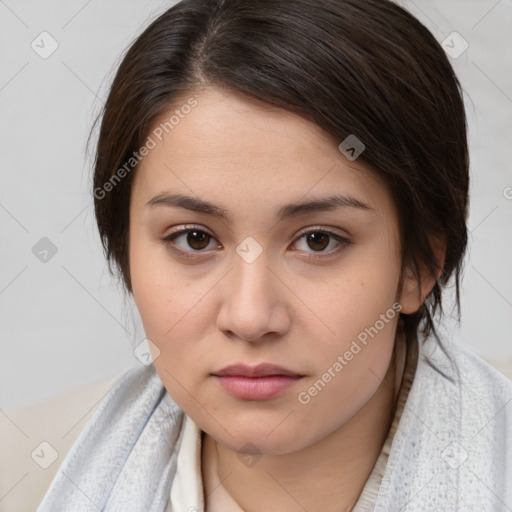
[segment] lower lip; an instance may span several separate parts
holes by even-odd
[[[269,399],[278,395],[295,384],[295,383],[303,377],[298,376],[294,377],[281,375],[271,375],[273,376],[257,377],[229,376],[215,376],[223,388],[233,395],[238,398],[249,400],[264,400]]]

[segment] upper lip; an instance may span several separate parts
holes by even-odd
[[[218,371],[213,373],[213,375],[220,376],[234,376],[257,377],[276,375],[282,375],[295,377],[299,377],[300,375],[292,371],[274,364],[268,363],[263,363],[252,367],[241,364],[230,365]]]

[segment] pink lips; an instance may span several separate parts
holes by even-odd
[[[285,368],[272,364],[264,363],[254,367],[251,367],[239,364],[229,366],[212,374],[224,389],[233,395],[238,398],[249,400],[265,400],[276,396],[293,385],[303,377]]]

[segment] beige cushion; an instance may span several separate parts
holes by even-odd
[[[70,448],[92,415],[98,404],[117,378],[116,376],[110,380],[83,387],[25,407],[4,411],[0,409],[0,512],[24,512],[35,511],[42,500],[53,478]]]

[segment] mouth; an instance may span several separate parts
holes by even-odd
[[[290,370],[273,364],[264,363],[255,367],[250,367],[243,365],[232,365],[214,373],[212,375],[225,391],[237,398],[245,400],[254,400],[258,401],[271,399],[277,396],[294,385],[305,376]]]

